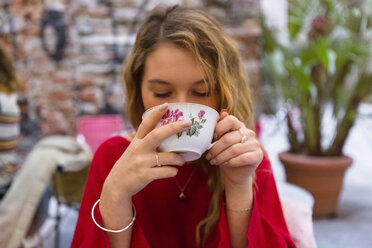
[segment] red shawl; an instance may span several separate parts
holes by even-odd
[[[177,196],[181,193],[174,178],[163,179],[154,181],[133,197],[133,202],[137,211],[137,215],[132,234],[131,247],[136,248],[148,247],[155,248],[171,247],[175,248],[180,247],[191,248],[196,247],[195,238],[195,231],[197,224],[207,215],[210,194],[207,183],[207,176],[197,165],[186,165],[180,168],[176,177],[180,185],[184,185],[195,166],[197,167],[185,191],[186,199],[182,200]],[[266,153],[264,159],[256,171],[256,181],[257,189],[254,195],[253,208],[247,233],[248,247],[265,248],[295,247],[287,228],[283,215],[270,163]],[[110,247],[107,235],[92,222],[91,211],[93,205],[100,196],[103,184],[112,167],[131,142],[121,137],[114,137],[105,142],[97,151],[92,162],[75,232],[71,247],[85,247],[89,248],[96,247]],[[218,223],[209,237],[204,247],[217,248],[215,247],[226,248],[231,247],[229,231],[224,206],[221,201],[221,210]],[[96,220],[102,224],[99,208],[96,206],[95,213]]]

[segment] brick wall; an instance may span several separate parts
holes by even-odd
[[[23,114],[23,130],[25,135],[34,135],[41,137],[48,134],[57,133],[75,134],[75,122],[77,116],[86,114],[111,113],[119,113],[125,116],[124,110],[124,98],[120,82],[121,62],[124,56],[129,52],[134,40],[135,22],[132,20],[142,21],[146,11],[160,2],[165,3],[182,3],[182,1],[158,1],[150,0],[142,13],[138,15],[142,1],[127,0],[123,1],[66,1],[50,0],[46,1],[32,0],[8,0],[0,4],[0,42],[13,56],[19,79],[21,83],[20,98]],[[197,6],[204,9],[221,22],[238,43],[252,85],[257,95],[260,78],[260,56],[257,44],[261,31],[258,19],[259,15],[258,0],[240,0],[232,1],[204,0],[185,0],[184,4]],[[56,36],[56,30],[51,25],[47,25],[43,32],[46,47],[54,56],[54,60],[48,55],[43,47],[41,32],[41,21],[46,20],[45,9],[62,11],[63,15],[59,23],[54,24],[58,27],[61,42],[65,30],[66,44],[63,57],[60,61],[53,52],[58,43]],[[56,19],[51,11],[52,20]]]

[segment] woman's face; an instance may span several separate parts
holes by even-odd
[[[186,102],[202,104],[217,109],[218,105],[218,99],[217,92],[207,92],[207,83],[203,80],[204,74],[200,63],[194,58],[190,52],[171,43],[163,43],[155,51],[149,54],[145,62],[143,78],[141,84],[142,100],[146,110],[152,107],[166,102],[170,103],[175,102]]]

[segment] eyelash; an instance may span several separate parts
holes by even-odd
[[[193,94],[199,97],[205,97],[209,96],[209,93],[205,93],[193,92]]]
[[[158,93],[154,93],[154,97],[159,98],[164,98],[168,97],[171,93],[169,92],[167,93],[162,93],[164,94]],[[210,96],[208,95],[210,94],[206,93],[193,92],[194,95],[200,97],[205,97]]]
[[[166,93],[162,94],[158,93],[154,93],[154,97],[159,98],[164,98],[169,96],[170,94],[171,93]]]

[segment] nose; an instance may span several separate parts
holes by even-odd
[[[187,102],[187,93],[178,93],[175,99],[176,102]]]

